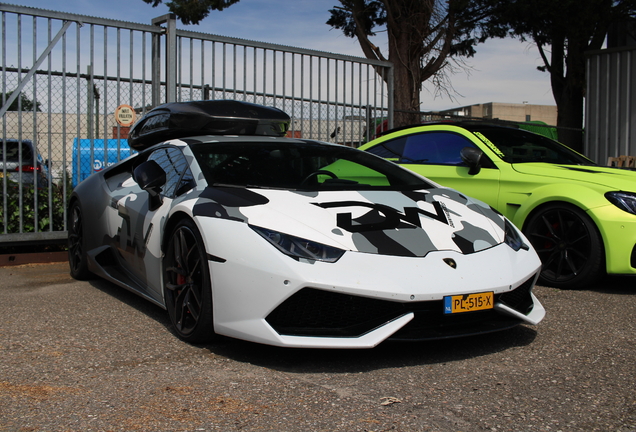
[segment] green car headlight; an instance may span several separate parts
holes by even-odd
[[[309,240],[297,237],[276,231],[268,229],[250,225],[250,227],[282,252],[287,255],[297,260],[301,258],[309,260],[313,260],[334,263],[344,254],[344,250]]]
[[[622,210],[632,214],[636,214],[636,193],[630,192],[625,192],[620,191],[616,192],[608,192],[604,195],[610,202]]]
[[[521,249],[529,250],[529,246],[525,244],[519,232],[509,220],[505,218],[505,233],[504,242],[514,250],[517,251]]]

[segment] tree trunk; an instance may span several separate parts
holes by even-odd
[[[587,39],[578,40],[572,37],[567,40],[567,54],[561,49],[554,47],[563,47],[562,41],[566,39],[564,37],[553,42],[551,78],[552,89],[557,107],[557,124],[559,141],[576,151],[583,153],[583,113],[585,88],[586,84],[585,58],[584,53],[587,47]],[[558,65],[565,65],[565,70],[561,67],[554,67]]]
[[[414,80],[413,74],[406,68],[394,68],[394,126],[398,127],[417,124],[421,121],[419,111],[420,101],[419,99],[420,91],[413,87],[418,85]]]
[[[576,151],[582,153],[583,151],[583,89],[577,86],[565,86],[564,93],[557,104],[557,108],[558,112],[557,117],[558,137],[560,142],[566,145]]]
[[[422,82],[420,74],[421,70],[421,42],[403,29],[396,26],[390,30],[388,37],[389,47],[389,59],[394,65],[394,126],[398,127],[416,124],[420,122],[420,93]]]

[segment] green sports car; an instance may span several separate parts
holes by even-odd
[[[433,123],[391,131],[360,148],[393,161],[443,185],[484,201],[506,216],[522,230],[537,251],[543,263],[540,283],[562,288],[584,287],[606,274],[636,274],[636,171],[601,166],[563,145],[544,136],[519,129],[473,121]]]

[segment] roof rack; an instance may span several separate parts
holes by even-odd
[[[165,140],[201,135],[249,135],[284,136],[289,128],[290,116],[280,109],[241,101],[229,100],[209,100],[207,101],[177,102],[164,104],[152,109],[139,120],[132,128],[129,134],[129,144],[133,149],[140,151]]]

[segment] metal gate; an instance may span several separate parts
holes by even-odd
[[[391,63],[176,29],[176,17],[167,15],[154,19],[151,24],[138,24],[0,3],[0,25],[2,74],[1,83],[1,137],[0,180],[1,188],[0,245],[28,241],[58,240],[66,238],[66,202],[76,184],[92,173],[128,156],[127,129],[115,122],[114,111],[121,105],[130,105],[140,117],[149,109],[164,102],[210,99],[237,99],[281,108],[292,117],[290,135],[359,146],[385,118],[392,125],[392,68]]]
[[[586,69],[587,79],[585,124],[585,154],[601,165],[608,163],[608,159],[621,156],[636,156],[636,49],[632,46],[606,49],[587,53]]]

